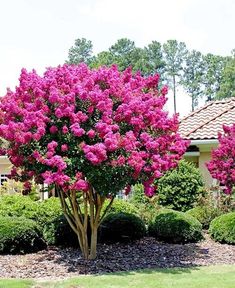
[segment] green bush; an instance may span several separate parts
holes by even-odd
[[[135,207],[136,206],[128,201],[119,199],[115,199],[111,207],[108,211],[108,213],[116,213],[121,212],[133,214],[138,214],[138,209]],[[105,210],[109,203],[109,202],[107,199],[105,202],[102,210],[104,211]]]
[[[149,226],[149,235],[154,237],[159,240],[169,243],[181,243],[196,242],[202,239],[202,225],[198,220],[193,217],[182,212],[170,210],[163,210],[162,212],[158,213],[153,222]]]
[[[37,217],[36,222],[42,227],[44,227],[47,223],[52,221],[58,217],[63,215],[63,214],[59,198],[53,197],[50,198],[39,202],[38,201]]]
[[[0,196],[0,214],[1,216],[20,217],[22,216],[28,219],[34,220],[37,221],[38,215],[38,203],[32,200],[27,196],[25,196],[16,194],[14,195],[6,195]]]
[[[21,254],[35,252],[46,248],[46,244],[43,239],[39,229],[37,225],[34,221],[27,219],[23,217],[6,217],[0,216],[0,254]]]
[[[197,219],[202,225],[203,229],[208,229],[210,224],[212,220],[222,214],[222,212],[217,208],[206,206],[198,206],[196,207],[191,209],[186,212],[187,215],[190,215]]]
[[[209,233],[215,241],[221,242],[222,243],[235,244],[235,212],[229,212],[231,213],[224,214],[214,219],[211,223],[209,229]]]
[[[158,200],[159,204],[175,210],[182,211],[186,211],[193,208],[199,197],[199,195],[203,193],[203,184],[202,177],[200,173],[198,168],[195,167],[193,163],[187,162],[183,160],[179,162],[178,167],[173,170],[169,171],[162,177],[156,181],[157,191]]]
[[[63,214],[60,203],[58,198],[52,197],[46,200],[42,201],[35,201],[31,200],[29,196],[15,195],[5,195],[0,197],[0,216],[20,217],[22,216],[28,219],[34,220],[38,223],[41,228],[49,221]]]
[[[101,224],[99,231],[100,233],[100,241],[103,242],[126,242],[136,240],[142,238],[146,233],[146,229],[143,221],[136,215],[128,213],[118,212],[120,213],[111,213],[106,216]]]
[[[76,234],[69,225],[66,219],[63,215],[60,215],[45,224],[43,230],[43,235],[48,245],[62,246],[69,247],[77,247],[78,245],[78,238]]]

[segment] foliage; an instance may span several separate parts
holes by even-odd
[[[210,224],[212,220],[222,214],[222,211],[217,208],[213,207],[203,206],[198,206],[191,209],[186,212],[187,215],[190,215],[197,219],[202,225],[202,226],[204,229],[208,229]]]
[[[19,253],[21,254],[35,252],[46,248],[46,245],[43,239],[39,229],[35,222],[31,220],[27,219],[23,217],[6,217],[0,216],[0,253],[6,253],[15,254]]]
[[[219,90],[216,96],[219,99],[227,98],[231,97],[235,97],[235,49],[232,57],[228,57],[224,68],[222,71],[220,86]]]
[[[204,71],[203,76],[203,81],[204,89],[203,94],[207,97],[207,101],[210,101],[215,99],[216,95],[220,88],[220,84],[222,79],[222,72],[224,68],[227,59],[221,56],[215,55],[209,53],[205,55],[203,55],[203,66]]]
[[[158,202],[159,204],[176,210],[185,211],[192,208],[195,204],[200,196],[203,192],[203,182],[202,177],[199,170],[195,167],[193,163],[190,163],[184,160],[179,162],[178,167],[168,172],[154,183],[157,185],[157,190]]]
[[[136,206],[132,203],[128,201],[120,199],[115,199],[112,205],[107,212],[108,213],[117,213],[121,212],[133,214],[138,214],[138,210]],[[104,210],[108,207],[109,203],[110,202],[106,200],[104,204],[103,209]]]
[[[207,163],[207,167],[213,178],[219,180],[221,184],[225,186],[224,192],[231,195],[233,187],[235,183],[235,123],[231,127],[223,125],[224,134],[219,133],[218,138],[219,144],[217,148],[212,151],[212,159]]]
[[[186,91],[190,96],[192,100],[192,104],[191,106],[193,112],[195,108],[198,104],[199,97],[200,98],[203,94],[203,89],[202,85],[203,81],[203,65],[202,54],[195,50],[191,50],[193,51],[188,52],[185,59],[185,67],[183,68],[183,72],[181,84],[182,84]]]
[[[167,42],[163,44],[163,52],[165,64],[166,74],[168,78],[168,81],[171,85],[173,89],[174,103],[174,111],[176,114],[176,88],[177,84],[179,81],[181,73],[183,70],[183,65],[185,58],[187,54],[187,50],[186,46],[184,42],[179,42],[175,40],[167,40]]]
[[[181,243],[196,242],[202,239],[202,225],[198,220],[193,217],[182,212],[176,211],[163,210],[162,212],[158,213],[154,220],[149,227],[149,234],[159,240],[169,243]]]
[[[78,240],[77,236],[69,225],[68,222],[64,216],[65,215],[59,215],[51,220],[46,222],[43,229],[43,235],[48,245],[63,246],[68,247],[72,246],[73,247],[77,247],[78,245]]]
[[[144,192],[144,188],[142,184],[137,184],[132,187],[132,195],[130,201],[136,206],[138,210],[138,214],[140,217],[145,223],[147,226],[155,217],[157,212],[162,208],[158,203],[158,197],[154,196],[150,198],[145,196]]]
[[[69,49],[68,56],[68,60],[65,62],[68,64],[78,64],[83,62],[87,64],[89,64],[93,61],[92,52],[93,46],[91,41],[84,38],[79,38],[75,40],[74,46],[73,46]]]
[[[229,212],[231,213],[224,214],[214,219],[211,223],[209,229],[209,233],[212,237],[215,240],[222,243],[235,244],[235,212]]]
[[[145,236],[146,230],[144,222],[136,215],[128,213],[118,212],[120,213],[111,213],[106,216],[102,222],[101,226],[100,227],[100,241],[105,242],[123,242],[136,240],[141,238]]]
[[[15,92],[9,91],[6,96],[1,99],[0,107],[1,115],[0,136],[10,142],[6,154],[15,167],[12,172],[12,177],[24,181],[27,187],[29,179],[35,179],[36,183],[44,183],[55,188],[61,201],[63,211],[73,230],[77,232],[81,248],[85,258],[96,256],[96,249],[97,229],[102,218],[101,209],[106,198],[110,199],[110,204],[117,193],[126,187],[126,193],[129,193],[129,186],[138,182],[144,183],[146,195],[152,196],[155,190],[153,184],[154,179],[160,177],[165,171],[176,166],[186,149],[188,142],[183,140],[177,132],[178,126],[177,116],[169,117],[167,112],[163,108],[166,101],[165,95],[167,91],[166,86],[158,91],[159,74],[145,78],[138,74],[132,74],[130,68],[121,73],[115,65],[110,68],[89,69],[84,63],[77,66],[66,65],[55,68],[48,68],[44,75],[40,76],[34,71],[30,73],[23,69],[20,78],[20,83]],[[88,215],[90,215],[90,224],[92,229],[91,252],[89,252],[87,234]],[[84,206],[84,215],[82,215],[80,204]]]
[[[22,216],[28,219],[34,220],[37,221],[38,217],[38,203],[30,199],[30,197],[16,194],[17,195],[6,195],[0,196],[0,215],[3,216],[16,217],[20,217]]]

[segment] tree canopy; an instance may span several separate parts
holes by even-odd
[[[11,176],[18,180],[24,181],[26,185],[30,185],[29,180],[33,178],[38,183],[44,183],[55,188],[60,198],[64,213],[70,225],[78,237],[81,249],[85,258],[96,258],[97,229],[106,211],[102,214],[101,210],[105,199],[109,199],[111,205],[116,194],[123,189],[128,193],[131,185],[139,182],[144,184],[146,195],[150,197],[155,193],[154,179],[160,177],[165,171],[176,166],[186,149],[188,142],[183,140],[177,132],[178,122],[176,115],[170,118],[163,108],[166,100],[167,87],[158,88],[159,74],[145,78],[138,73],[133,75],[130,68],[121,73],[117,66],[90,69],[84,64],[78,65],[66,65],[47,69],[43,76],[39,76],[35,71],[27,72],[24,68],[21,73],[19,86],[14,92],[9,90],[6,96],[0,101],[0,137],[9,141],[9,146],[6,150],[6,154],[14,166]],[[89,224],[91,228],[91,239],[89,242],[87,232]]]

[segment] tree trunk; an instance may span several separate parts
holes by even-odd
[[[95,224],[94,226],[91,234],[91,237],[90,252],[89,259],[95,259],[97,255],[97,240],[98,232],[98,228]]]
[[[175,75],[173,75],[173,90],[174,104],[174,113],[176,113],[176,86]]]
[[[84,212],[82,212],[81,208],[78,202],[76,191],[71,191],[64,193],[57,185],[56,189],[58,193],[61,203],[64,214],[69,224],[73,230],[77,235],[80,248],[84,258],[91,260],[95,259],[97,255],[97,247],[98,229],[101,222],[106,213],[112,205],[113,199],[112,197],[109,204],[101,216],[101,212],[105,199],[105,198],[96,193],[94,189],[91,189],[87,192],[83,192],[83,197]],[[91,229],[91,239],[88,238],[88,234],[89,224]],[[90,248],[89,245],[89,240],[90,240]],[[66,198],[68,199],[66,202]]]

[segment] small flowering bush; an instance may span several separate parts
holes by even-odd
[[[9,90],[0,103],[0,136],[9,142],[9,147],[5,151],[13,165],[12,177],[25,182],[25,189],[30,189],[30,179],[34,178],[37,183],[45,183],[50,186],[54,186],[60,198],[64,214],[70,225],[78,237],[79,242],[84,258],[96,258],[97,229],[118,191],[125,189],[125,193],[129,193],[131,185],[138,182],[143,183],[145,194],[150,197],[155,193],[154,179],[160,177],[165,171],[176,166],[178,161],[184,153],[188,143],[182,140],[177,132],[178,126],[177,116],[169,118],[167,112],[163,110],[166,99],[167,88],[158,89],[159,74],[144,79],[139,73],[133,75],[130,68],[120,73],[115,65],[110,68],[89,69],[84,63],[77,66],[66,65],[48,69],[43,76],[39,76],[35,71],[29,73],[23,68],[20,78],[20,83],[14,92]],[[102,207],[106,198],[110,199],[110,204],[103,212]],[[87,238],[88,220],[91,227],[91,242]],[[82,202],[82,211],[80,206]]]
[[[207,167],[213,178],[219,180],[221,184],[225,186],[224,192],[231,195],[233,187],[235,183],[235,123],[231,127],[223,125],[224,134],[219,133],[218,137],[219,143],[219,147],[212,152],[212,160],[207,163]]]

